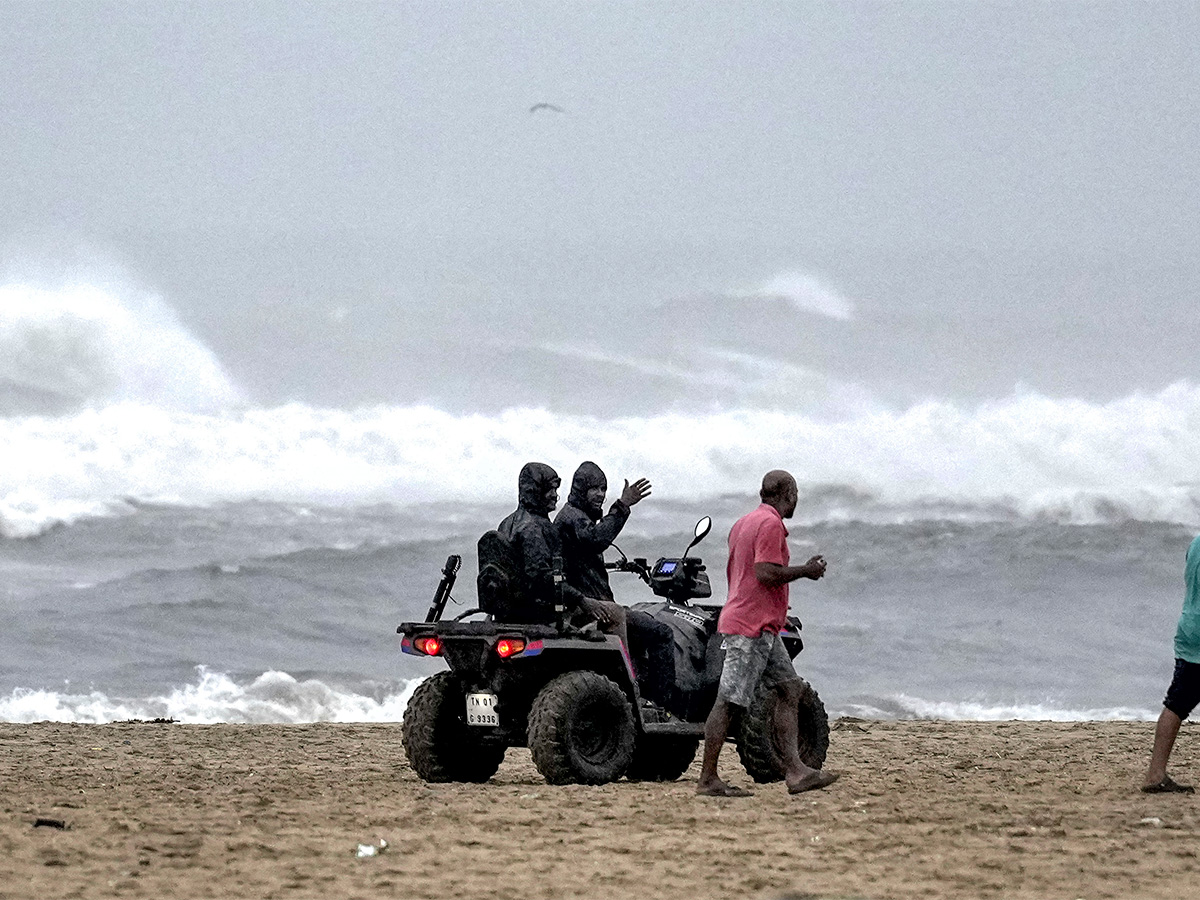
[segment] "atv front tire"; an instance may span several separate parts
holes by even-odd
[[[782,757],[776,744],[774,723],[775,707],[781,700],[776,690],[760,687],[750,707],[743,711],[735,737],[738,754],[746,771],[756,782],[765,783],[782,780],[785,775]],[[802,691],[798,705],[798,750],[802,762],[815,769],[820,769],[825,760],[829,742],[829,725],[826,711],[818,695],[807,682],[801,681]]]
[[[415,691],[403,716],[402,739],[409,763],[421,778],[428,782],[486,782],[498,769],[507,749],[503,745],[484,743],[472,734],[466,723],[464,688],[453,672],[440,672],[426,679]]]
[[[632,781],[675,781],[686,772],[695,758],[699,744],[699,738],[668,735],[643,734],[637,739],[631,764],[626,772],[626,777]]]
[[[630,764],[634,752],[635,728],[629,699],[613,681],[593,671],[572,671],[556,677],[539,692],[532,705],[528,720],[528,745],[536,768],[550,784],[603,784],[620,778]]]

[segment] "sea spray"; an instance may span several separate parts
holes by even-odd
[[[409,679],[375,697],[333,687],[316,679],[299,680],[285,672],[269,671],[242,685],[226,674],[210,671],[201,665],[195,683],[176,687],[164,695],[143,697],[113,697],[95,689],[84,693],[72,692],[69,687],[61,691],[17,688],[6,698],[0,696],[0,721],[24,723],[43,721],[103,723],[133,719],[167,718],[190,724],[237,723],[260,724],[295,724],[315,722],[400,722],[410,697],[422,679]]]
[[[185,329],[173,311],[156,297],[133,291],[82,283],[51,289],[19,283],[0,284],[0,413],[53,411],[126,401],[166,408],[209,411],[228,408],[242,399],[214,355]]]
[[[411,696],[423,678],[411,678],[380,698],[334,688],[316,679],[299,680],[284,672],[269,671],[242,685],[228,675],[198,667],[197,682],[170,690],[166,695],[135,698],[116,698],[99,691],[86,692],[16,689],[6,698],[0,697],[0,722],[28,723],[47,721],[95,724],[129,720],[170,719],[187,724],[302,724],[318,722],[355,723],[401,722]],[[955,721],[1154,721],[1155,709],[1131,707],[1075,708],[1049,701],[997,703],[985,700],[933,701],[903,694],[869,698],[861,697],[827,709],[831,717],[848,716],[889,720],[917,719]]]
[[[6,465],[0,473],[0,527],[8,537],[34,534],[56,523],[127,511],[126,500],[194,505],[253,499],[330,504],[508,503],[515,495],[516,474],[524,462],[544,459],[568,477],[580,460],[593,459],[615,478],[649,476],[659,498],[691,501],[753,494],[763,471],[780,466],[795,472],[806,497],[839,498],[829,516],[901,521],[930,517],[986,518],[991,515],[1081,523],[1129,520],[1200,523],[1200,387],[1181,382],[1153,395],[1136,395],[1101,405],[1025,394],[971,408],[931,401],[900,412],[873,412],[837,422],[764,410],[604,419],[554,414],[540,409],[512,409],[493,415],[454,415],[428,406],[380,406],[351,410],[319,409],[300,404],[208,414],[179,411],[142,403],[119,403],[64,416],[0,418]]]

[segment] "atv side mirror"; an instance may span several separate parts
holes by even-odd
[[[683,557],[686,558],[689,550],[697,544],[710,532],[712,525],[711,517],[706,516],[698,521],[694,529],[694,537],[692,541],[684,552]]]

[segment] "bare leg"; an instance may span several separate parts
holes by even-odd
[[[718,697],[705,723],[705,738],[701,772],[697,787],[697,794],[713,796],[748,796],[749,792],[728,785],[718,777],[717,766],[722,747],[727,737],[730,720],[730,711],[728,702]]]
[[[785,771],[785,782],[791,794],[826,787],[840,776],[809,767],[800,758],[798,747],[798,707],[802,689],[797,681],[786,681],[779,689],[780,700],[775,704],[774,725],[776,745],[782,757]]]
[[[775,704],[774,715],[774,723],[776,745],[782,757],[785,770],[785,780],[789,786],[815,771],[801,761],[798,750],[798,707],[800,688],[796,681],[785,682],[778,690],[780,700]]]
[[[1157,720],[1152,756],[1143,786],[1151,786],[1161,783],[1166,776],[1166,767],[1182,722],[1178,715],[1165,707]]]

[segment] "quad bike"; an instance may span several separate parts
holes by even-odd
[[[484,782],[496,773],[508,747],[527,746],[540,773],[551,783],[603,784],[625,776],[632,780],[677,780],[691,765],[703,736],[704,722],[715,700],[724,654],[721,635],[715,629],[721,605],[692,602],[711,597],[711,587],[702,560],[687,553],[709,533],[712,520],[706,516],[696,526],[693,539],[681,558],[660,558],[651,566],[643,557],[606,563],[610,570],[635,573],[659,599],[633,605],[670,626],[675,637],[676,689],[668,709],[643,700],[628,653],[619,638],[591,627],[575,628],[564,622],[560,603],[558,620],[550,625],[509,624],[490,616],[474,621],[463,620],[482,610],[469,610],[452,620],[442,619],[462,558],[449,556],[425,622],[405,622],[398,627],[403,653],[444,658],[449,668],[426,679],[414,693],[403,719],[402,736],[409,763],[423,780],[434,782]],[[751,705],[738,716],[730,732],[745,770],[758,782],[780,781],[784,774],[773,723],[777,693],[761,688]],[[815,691],[805,682],[798,713],[800,757],[809,767],[821,768],[828,748],[829,728],[826,711]],[[802,648],[799,620],[790,616],[782,639],[793,660]],[[561,580],[561,566],[556,563],[556,579]]]

